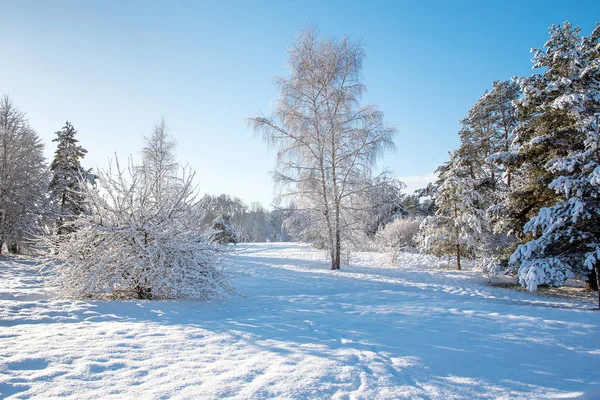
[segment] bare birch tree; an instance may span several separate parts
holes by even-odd
[[[145,186],[153,188],[152,192],[153,198],[157,201],[169,192],[169,187],[179,182],[176,176],[179,169],[179,165],[176,158],[176,143],[173,137],[169,134],[169,130],[163,118],[160,123],[154,126],[152,133],[149,137],[144,136],[144,146],[141,151],[142,158],[141,171]]]
[[[384,150],[394,148],[393,137],[396,131],[384,123],[382,112],[372,105],[360,105],[360,99],[367,88],[360,82],[360,73],[365,55],[361,44],[352,42],[345,38],[338,40],[321,39],[315,30],[307,30],[300,33],[289,51],[290,77],[277,80],[280,94],[274,113],[270,116],[260,115],[248,121],[257,133],[261,133],[266,141],[278,148],[277,168],[273,173],[274,181],[280,185],[282,198],[287,197],[311,210],[316,215],[324,233],[330,254],[332,269],[339,269],[343,234],[348,221],[347,212],[357,194],[371,178],[372,168]]]

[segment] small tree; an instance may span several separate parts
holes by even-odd
[[[486,237],[489,231],[485,210],[481,207],[481,198],[474,180],[470,174],[470,168],[462,162],[457,152],[452,152],[451,160],[438,168],[439,178],[432,192],[438,210],[434,216],[427,217],[421,225],[421,246],[425,252],[438,256],[445,255],[453,255],[456,259],[456,269],[461,270],[461,257],[473,258],[482,255]]]
[[[144,137],[144,146],[141,151],[142,161],[140,168],[145,187],[153,187],[152,197],[157,201],[162,197],[168,195],[171,188],[179,183],[177,175],[179,168],[176,158],[176,142],[169,134],[169,130],[163,118],[159,124],[155,125],[151,135],[148,137]]]
[[[85,212],[85,201],[81,184],[87,184],[89,180],[94,179],[89,171],[85,170],[81,165],[81,161],[87,152],[82,146],[78,145],[78,141],[75,137],[77,132],[71,123],[68,120],[65,125],[61,130],[56,132],[57,137],[52,141],[57,143],[57,148],[55,151],[55,155],[50,167],[52,173],[52,177],[49,185],[50,197],[56,213],[56,225],[58,235],[62,235],[65,231],[65,222]]]
[[[211,227],[211,231],[208,235],[208,239],[211,243],[219,245],[226,245],[231,243],[235,244],[239,242],[239,238],[237,233],[231,222],[231,216],[228,214],[223,214],[216,219]]]

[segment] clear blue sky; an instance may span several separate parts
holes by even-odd
[[[107,159],[117,152],[122,159],[140,150],[142,135],[149,134],[154,124],[164,117],[178,143],[178,158],[196,168],[201,191],[215,194],[226,193],[270,205],[273,190],[268,173],[275,165],[275,153],[246,127],[246,119],[260,111],[269,113],[278,94],[271,78],[286,74],[287,49],[298,29],[315,24],[326,37],[346,35],[363,41],[367,56],[362,76],[369,90],[364,101],[378,105],[384,111],[387,121],[398,128],[397,152],[388,154],[381,163],[416,186],[426,176],[447,157],[447,152],[458,145],[458,121],[493,81],[531,73],[530,48],[543,46],[548,37],[548,26],[569,20],[588,35],[600,17],[600,1],[504,1],[500,2],[400,1],[176,1],[0,1],[0,93],[11,95],[15,103],[28,114],[32,124],[46,142],[48,158],[53,152],[52,134],[70,120],[78,130],[81,144],[90,151],[84,165],[91,167],[107,165]]]

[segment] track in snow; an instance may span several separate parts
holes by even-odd
[[[243,296],[210,303],[182,301],[119,301],[110,302],[51,300],[43,287],[43,279],[23,259],[0,261],[0,397],[147,398],[435,398],[529,398],[593,396],[600,390],[600,316],[591,304],[541,298],[530,294],[487,286],[477,273],[430,270],[433,260],[420,255],[405,254],[399,268],[384,267],[384,258],[375,254],[360,254],[355,264],[337,272],[330,272],[322,253],[300,244],[239,245],[227,268],[246,273],[233,281]]]

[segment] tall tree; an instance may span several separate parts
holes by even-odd
[[[509,81],[494,81],[492,90],[483,97],[480,101],[484,101],[484,108],[490,116],[493,132],[492,139],[494,143],[492,147],[496,154],[503,154],[513,149],[514,131],[519,122],[515,105],[515,103],[521,96],[521,90],[519,85],[515,80]],[[498,167],[503,168],[503,173],[505,180],[506,188],[510,188],[511,184],[511,169],[501,165]],[[485,160],[490,164],[494,162],[492,155]],[[494,168],[491,164],[489,168]]]
[[[512,149],[513,131],[517,121],[513,102],[521,95],[516,82],[494,82],[491,92],[487,91],[470,109],[466,118],[461,121],[462,127],[459,133],[461,143],[458,149],[451,154],[450,161],[438,168],[439,178],[431,193],[438,208],[436,214],[426,219],[422,224],[423,246],[425,251],[439,255],[452,254],[456,257],[457,268],[460,269],[460,261],[463,256],[471,258],[476,257],[483,263],[488,257],[499,258],[509,240],[499,224],[495,226],[497,234],[491,234],[496,220],[492,220],[488,210],[498,212],[499,205],[505,200],[510,182],[510,171],[496,161]]]
[[[497,214],[503,225],[523,243],[531,238],[524,230],[525,224],[543,208],[550,207],[562,199],[562,195],[549,187],[556,175],[546,167],[554,158],[566,156],[570,151],[582,148],[581,132],[574,128],[576,121],[568,111],[554,106],[553,102],[563,94],[576,94],[570,88],[570,83],[560,81],[569,77],[578,62],[577,49],[581,41],[578,28],[574,28],[568,22],[563,26],[551,26],[551,39],[545,44],[544,49],[534,49],[534,68],[546,69],[543,73],[517,79],[523,96],[515,102],[518,123],[514,130],[513,146],[509,151],[492,156],[495,160],[511,171],[511,186],[505,199],[497,209]]]
[[[488,194],[491,199],[497,200],[510,184],[510,172],[505,169],[503,165],[494,162],[495,158],[489,156],[511,150],[511,145],[514,138],[513,131],[517,123],[516,112],[513,103],[520,95],[519,87],[516,82],[508,81],[501,82],[495,81],[491,91],[486,91],[482,97],[475,103],[468,113],[468,117],[462,120],[462,128],[459,133],[461,144],[458,150],[462,159],[470,165],[472,177],[481,181],[487,180]],[[480,176],[475,176],[475,170],[480,171]]]
[[[535,50],[533,61],[536,68],[543,68],[543,73],[521,81],[525,96],[520,105],[531,116],[519,131],[529,139],[524,145],[532,147],[542,144],[548,149],[544,158],[541,175],[546,177],[547,189],[553,193],[553,201],[537,210],[537,214],[525,224],[526,242],[520,245],[510,259],[510,265],[518,267],[520,283],[533,291],[539,284],[562,285],[568,277],[581,276],[590,280],[598,268],[600,252],[600,140],[598,124],[600,117],[600,25],[596,26],[590,36],[581,38],[579,29],[566,22],[563,26],[552,26],[550,30],[551,37],[542,49]]]
[[[65,221],[73,218],[78,215],[82,214],[86,211],[85,202],[82,187],[88,180],[92,178],[91,171],[83,168],[80,161],[85,157],[87,150],[78,144],[79,142],[75,137],[77,132],[71,123],[67,121],[64,127],[59,131],[55,132],[57,136],[52,142],[57,142],[57,147],[55,151],[55,155],[50,167],[52,173],[52,177],[49,185],[50,197],[57,214],[56,220],[57,232],[60,235],[64,233],[65,227]]]
[[[25,114],[14,105],[9,97],[5,96],[0,101],[0,253],[5,242],[10,250],[17,253],[29,236],[37,234],[44,224],[47,210],[47,204],[45,195],[48,183],[47,167],[43,154],[43,144],[34,129],[30,126]]]
[[[494,259],[504,258],[506,246],[515,242],[506,235],[505,219],[497,218],[505,203],[511,183],[511,170],[497,161],[513,149],[514,129],[518,123],[514,103],[520,96],[520,89],[517,83],[513,81],[495,81],[490,91],[486,91],[482,97],[469,110],[467,118],[462,120],[462,128],[459,133],[461,143],[457,151],[457,156],[466,173],[471,181],[479,196],[477,208],[486,211],[482,216],[486,225],[496,233],[488,232],[480,238],[485,242],[483,247],[487,256]]]
[[[263,134],[265,139],[278,147],[278,166],[272,177],[282,188],[281,195],[306,204],[322,229],[330,255],[332,269],[340,269],[342,241],[348,222],[348,210],[353,198],[362,190],[371,177],[371,169],[379,155],[386,149],[394,148],[393,139],[396,130],[384,124],[382,112],[372,105],[360,105],[360,99],[366,88],[359,79],[365,52],[359,43],[354,43],[345,38],[338,40],[322,40],[315,30],[308,30],[300,33],[289,52],[290,77],[278,80],[280,96],[273,116],[260,115],[249,120],[255,131]]]

